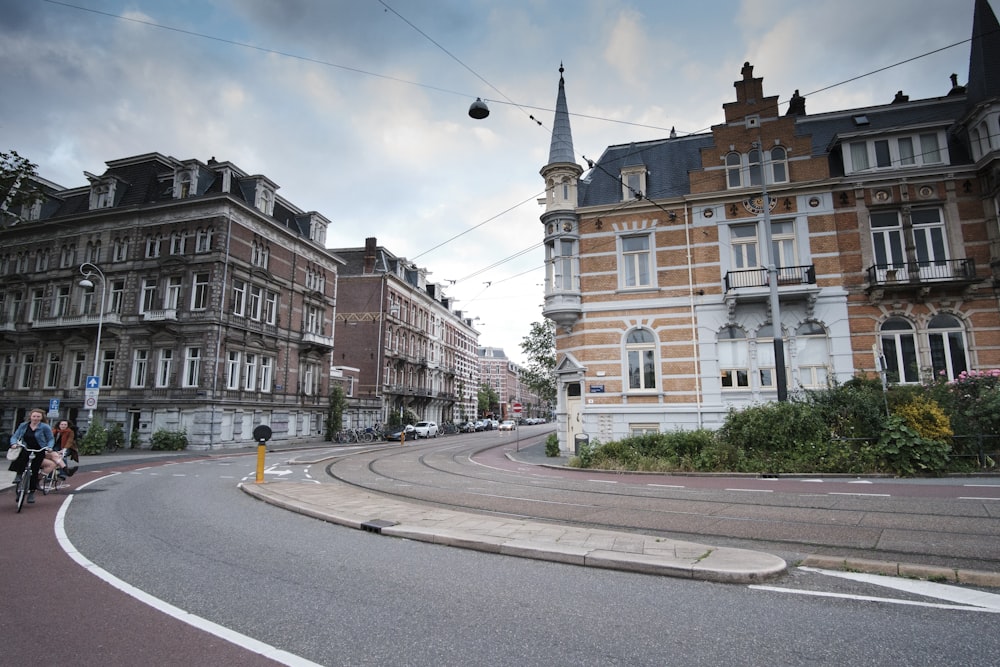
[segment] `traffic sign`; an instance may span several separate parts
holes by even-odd
[[[92,410],[96,408],[98,400],[97,396],[86,396],[84,403],[84,407],[89,410]]]
[[[88,389],[100,388],[100,377],[95,375],[91,376],[87,376],[85,386]]]
[[[518,402],[514,402],[511,407],[514,414],[520,414],[522,411],[522,404]]]

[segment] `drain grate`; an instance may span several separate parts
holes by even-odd
[[[361,523],[361,529],[368,532],[381,533],[383,528],[389,527],[397,525],[397,522],[385,520],[377,519]]]

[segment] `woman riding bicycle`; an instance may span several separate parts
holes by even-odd
[[[29,456],[28,449],[51,449],[54,443],[53,431],[45,421],[45,411],[36,408],[30,411],[28,419],[17,427],[10,439],[10,445],[21,444],[21,450],[17,459],[10,464],[9,469],[17,474],[15,480],[15,485],[19,482],[28,464]],[[35,456],[32,460],[29,493],[27,500],[30,504],[34,502],[34,492],[37,488],[38,474],[45,456]]]

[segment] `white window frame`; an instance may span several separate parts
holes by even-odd
[[[191,301],[191,311],[203,311],[208,309],[210,296],[210,281],[211,275],[208,273],[198,273],[193,276],[193,281]]]
[[[50,389],[58,387],[61,375],[62,367],[62,357],[60,353],[56,352],[49,352],[47,356],[46,365],[46,369],[43,388]]]
[[[647,197],[647,171],[644,165],[635,167],[629,167],[621,169],[622,197],[622,201],[631,201],[641,199]]]
[[[201,352],[201,348],[197,346],[190,346],[185,349],[184,373],[182,387],[187,388],[195,388],[200,386]]]
[[[232,350],[228,352],[226,379],[226,388],[229,390],[238,390],[240,387],[240,376],[242,365],[242,354],[240,351]]]
[[[723,392],[734,391],[745,391],[750,389],[750,374],[749,341],[744,331],[735,325],[725,328],[717,334],[718,357],[721,388]]]
[[[165,388],[170,386],[170,381],[172,372],[173,360],[173,348],[161,348],[158,354],[157,371],[155,381],[155,388]]]
[[[652,247],[653,239],[652,234],[632,234],[620,236],[618,244],[619,260],[619,284],[621,289],[637,289],[648,288],[652,286],[655,273],[654,251]],[[640,247],[644,241],[645,247]],[[637,248],[636,243],[640,244]]]
[[[657,336],[652,330],[643,327],[630,330],[623,339],[625,354],[623,355],[625,363],[625,381],[626,391],[632,393],[653,392],[658,389],[659,379],[659,370],[657,358]]]
[[[842,150],[845,174],[904,169],[928,166],[938,166],[950,164],[946,134],[944,130],[927,130],[905,134],[864,137],[845,140]]]
[[[144,388],[146,384],[149,358],[149,349],[135,349],[133,353],[132,372],[130,386],[133,388]]]
[[[260,391],[266,393],[270,393],[272,389],[272,385],[274,364],[274,358],[272,357],[262,355],[260,362]]]

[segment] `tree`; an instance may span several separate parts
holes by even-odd
[[[344,391],[341,386],[335,386],[330,389],[325,435],[325,441],[332,441],[337,433],[342,430],[343,422],[343,414],[347,407],[347,403]]]
[[[23,207],[29,207],[43,199],[43,194],[36,182],[37,176],[37,166],[14,151],[9,152],[0,152],[0,228],[4,228],[11,224],[15,224],[24,220],[20,212]]]
[[[523,338],[520,346],[527,358],[527,364],[521,368],[520,375],[522,381],[536,394],[542,402],[552,404],[556,397],[556,385],[554,372],[556,364],[555,341],[556,328],[553,322],[549,320],[532,323],[529,334]]]
[[[484,415],[488,413],[497,413],[500,407],[499,402],[499,396],[495,390],[487,384],[482,384],[479,389],[477,397],[479,414]]]

